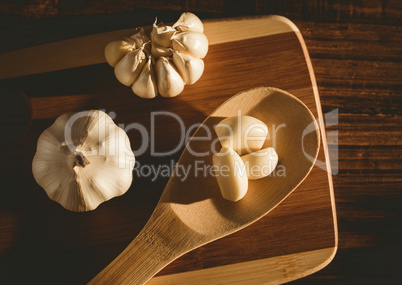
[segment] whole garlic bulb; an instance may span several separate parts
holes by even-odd
[[[132,171],[134,166],[135,158],[130,146],[130,141],[125,131],[118,127],[106,113],[98,110],[93,110],[70,114],[63,114],[47,129],[41,134],[38,140],[36,153],[33,160],[32,167],[33,175],[38,184],[45,190],[49,198],[59,203],[68,210],[79,212],[93,210],[101,203],[126,192],[132,183]]]
[[[179,74],[172,65],[170,61],[164,57],[160,57],[156,63],[156,70],[158,89],[161,96],[166,97],[174,97],[181,93],[184,88],[184,84],[183,80]]]
[[[203,33],[204,28],[200,19],[192,13],[187,12],[182,14],[176,23],[172,26],[165,25],[162,23],[157,24],[156,19],[148,36],[143,27],[137,28],[136,33],[124,41],[109,43],[105,49],[105,56],[109,64],[115,67],[114,71],[117,79],[123,84],[127,86],[131,86],[132,91],[141,98],[155,98],[157,93],[164,97],[174,97],[183,91],[185,84],[191,85],[198,81],[202,75],[204,70],[204,63],[203,59],[206,55],[208,51],[208,41],[206,37]],[[152,68],[155,72],[153,76]],[[148,60],[152,57],[152,61]]]

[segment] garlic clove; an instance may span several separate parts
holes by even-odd
[[[106,61],[110,66],[115,67],[118,62],[129,52],[133,50],[133,45],[126,41],[115,41],[108,43],[105,48],[104,53]]]
[[[200,58],[204,58],[208,51],[208,40],[206,36],[202,33],[196,32],[180,32],[173,35],[172,40],[172,45],[173,49],[181,53],[188,54],[195,57]]]
[[[171,63],[168,58],[164,57],[160,57],[157,61],[155,66],[157,81],[158,90],[160,95],[164,97],[175,97],[183,91],[185,83],[179,74]]]
[[[186,84],[190,85],[195,83],[202,76],[204,69],[204,62],[202,59],[191,56],[186,54],[182,54],[176,51],[175,51],[172,58],[175,66],[182,77]]]
[[[129,37],[128,41],[129,41],[134,44],[135,48],[140,48],[144,46],[144,44],[145,44],[150,41],[150,39],[148,35],[146,35],[146,34],[143,27],[139,27],[136,29],[136,33]]]
[[[231,148],[223,147],[219,153],[213,155],[212,159],[214,172],[217,179],[220,190],[223,197],[228,200],[235,202],[241,199],[246,195],[248,188],[248,179],[247,174],[244,163],[238,154]]]
[[[164,57],[170,57],[172,54],[172,50],[171,48],[163,47],[159,46],[155,44],[153,44],[151,48],[151,54],[153,58],[158,58],[163,56]]]
[[[147,62],[142,69],[141,72],[137,78],[134,82],[132,86],[132,91],[137,95],[142,98],[146,98],[147,99],[156,97],[158,93],[156,82],[155,74],[153,68],[151,58],[149,58]]]
[[[241,158],[244,163],[246,167],[247,173],[248,178],[252,180],[263,178],[269,175],[273,172],[277,165],[278,161],[278,156],[276,152],[273,147],[269,147],[264,149],[241,156]]]
[[[261,149],[263,145],[268,134],[268,128],[265,123],[256,118],[249,116],[243,115],[245,116],[237,116],[229,117],[224,119],[215,127],[215,131],[221,143],[222,147],[231,147],[240,155],[247,153],[256,151]]]
[[[171,46],[172,42],[171,38],[176,32],[176,30],[170,26],[167,26],[162,23],[156,25],[156,21],[155,20],[151,33],[151,37],[152,45],[157,45],[163,47],[167,47],[167,48]]]
[[[178,20],[172,27],[177,29],[178,31],[193,32],[198,32],[203,33],[204,30],[203,25],[201,21],[195,14],[188,12],[183,12]]]
[[[124,85],[128,86],[132,85],[135,80],[141,71],[142,68],[146,62],[146,57],[143,51],[143,47],[138,49],[137,49],[126,54],[116,65],[114,70],[116,78]]]
[[[135,158],[130,146],[130,142],[125,131],[118,127],[106,113],[96,110],[92,110],[71,114],[65,114],[56,119],[53,125],[44,131],[38,139],[37,148],[32,164],[33,175],[38,184],[44,189],[49,197],[62,205],[66,209],[79,212],[93,210],[101,203],[117,196],[124,194],[129,188],[132,182],[132,172],[135,162]]]

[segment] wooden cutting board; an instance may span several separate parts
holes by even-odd
[[[245,229],[190,252],[172,263],[151,280],[148,284],[247,284],[280,283],[300,278],[321,269],[331,261],[337,250],[337,231],[332,184],[322,112],[313,70],[304,41],[297,27],[287,19],[278,16],[254,17],[205,22],[205,32],[211,45],[205,61],[204,75],[195,85],[185,87],[184,93],[173,99],[158,98],[153,100],[144,100],[134,95],[130,89],[118,83],[111,67],[104,63],[103,48],[107,42],[129,36],[134,29],[111,32],[73,39],[20,50],[1,55],[2,68],[0,74],[1,84],[7,88],[17,88],[25,94],[31,110],[31,123],[25,134],[15,143],[2,148],[0,165],[2,181],[0,207],[0,279],[17,283],[36,282],[43,284],[82,284],[87,282],[112,261],[139,232],[151,214],[169,178],[168,171],[159,176],[145,175],[159,166],[172,170],[186,142],[184,133],[190,134],[213,110],[231,96],[243,90],[259,86],[271,86],[286,90],[301,99],[317,118],[322,129],[322,141],[317,164],[303,183],[282,203],[268,215]],[[126,194],[103,204],[95,211],[84,213],[72,213],[50,200],[33,179],[31,165],[38,137],[63,112],[100,108],[113,116],[118,124],[127,129],[134,150],[138,150],[144,138],[134,129],[140,125],[146,129],[149,146],[144,153],[136,157],[138,170],[134,172],[134,182]],[[161,157],[151,153],[174,150],[170,155]],[[2,118],[3,123],[7,123],[7,118]]]

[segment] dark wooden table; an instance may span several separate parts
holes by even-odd
[[[332,160],[334,185],[339,232],[339,249],[335,258],[327,267],[317,273],[298,281],[293,284],[317,284],[324,282],[338,284],[401,284],[402,230],[401,208],[402,158],[402,29],[401,25],[402,5],[400,1],[315,1],[312,5],[305,1],[197,1],[162,1],[81,1],[43,1],[19,1],[15,4],[8,1],[0,1],[0,52],[83,35],[131,27],[157,15],[163,16],[166,22],[172,21],[184,10],[194,11],[202,18],[217,18],[237,15],[280,14],[290,18],[301,30],[309,50],[315,72],[324,113],[338,112],[338,122],[327,127],[329,147]],[[0,204],[0,238],[2,237],[1,222],[14,218],[7,215],[7,196],[3,192]]]

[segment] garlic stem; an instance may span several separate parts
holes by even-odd
[[[128,41],[132,43],[135,48],[136,49],[140,48],[145,43],[149,41],[150,40],[148,36],[146,35],[143,27],[137,27],[136,29],[136,33],[131,36],[128,39]]]
[[[74,156],[76,160],[75,166],[79,166],[84,167],[88,164],[90,164],[90,162],[87,157],[80,152],[76,152],[74,155]]]
[[[74,157],[74,163],[73,167],[78,166],[84,167],[88,164],[90,164],[90,162],[88,158],[83,154],[81,150],[80,150],[72,143],[63,142],[62,144],[61,142],[61,147],[64,153],[73,157]]]

